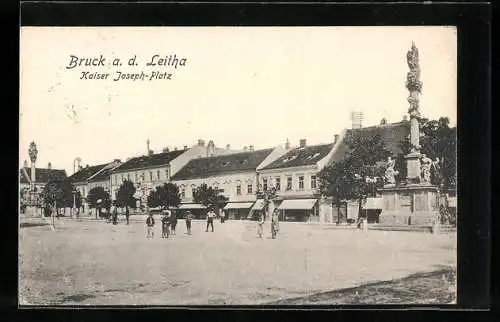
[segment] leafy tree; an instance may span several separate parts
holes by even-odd
[[[268,217],[269,215],[269,206],[272,201],[277,197],[277,191],[276,187],[272,186],[273,187],[268,187],[268,189],[264,190],[263,189],[258,191],[257,193],[257,197],[258,199],[262,199],[264,202],[263,210],[264,214],[264,219]]]
[[[222,195],[220,190],[216,188],[210,187],[205,184],[202,184],[194,190],[193,195],[193,199],[195,203],[202,204],[209,207],[214,207],[217,211],[229,200]]]
[[[135,209],[136,207],[136,200],[134,196],[136,189],[134,185],[131,181],[127,180],[125,180],[120,186],[116,196],[116,203],[118,207],[125,207],[128,212],[128,208],[132,208]]]
[[[98,209],[98,212],[96,212],[96,220],[98,215],[101,216],[101,212],[103,208],[108,208],[111,202],[109,193],[104,190],[104,188],[100,187],[93,187],[89,192],[87,197],[89,204],[90,207],[93,208]],[[100,204],[97,200],[101,200]]]
[[[54,179],[49,179],[49,180],[41,192],[41,196],[45,204],[53,207],[57,210],[58,208],[65,207],[71,207],[73,204],[73,194],[74,188],[72,184],[68,180]]]
[[[386,148],[384,143],[380,135],[370,136],[354,135],[351,133],[343,140],[349,149],[346,155],[343,159],[328,166],[321,170],[318,175],[319,186],[319,190],[322,195],[332,197],[333,199],[333,204],[339,205],[342,201],[349,200],[358,200],[360,208],[363,200],[366,196],[373,193],[376,186],[382,186],[384,182],[381,179],[377,180],[376,184],[367,182],[365,178],[383,178],[385,169],[385,162],[391,154]]]
[[[173,207],[177,207],[181,201],[178,188],[175,184],[171,183],[165,183],[164,185],[156,187],[155,189],[151,191],[147,198],[147,202],[148,206],[154,208],[159,206],[162,210],[166,208]]]

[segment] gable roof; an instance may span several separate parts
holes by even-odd
[[[40,168],[35,168],[35,183],[47,183],[51,179],[66,179],[67,177],[65,170],[56,169]],[[31,175],[31,167],[25,167],[20,170],[20,183],[30,183]]]
[[[184,149],[182,150],[177,150],[166,152],[159,153],[147,156],[142,156],[133,158],[123,163],[119,166],[114,169],[113,172],[119,172],[147,168],[160,166],[170,164],[168,163],[182,154],[188,150]]]
[[[83,182],[87,180],[93,175],[95,174],[108,165],[109,164],[102,164],[98,165],[85,167],[75,173],[68,178],[72,182]]]
[[[328,144],[314,145],[310,146],[300,147],[294,148],[267,166],[262,169],[263,170],[295,167],[313,165],[317,163],[320,160],[327,156],[334,146],[333,142]]]
[[[348,129],[345,136],[351,135],[368,137],[372,137],[376,135],[380,135],[387,149],[395,156],[399,155],[402,151],[400,144],[410,133],[410,125],[409,121],[403,121],[401,122],[355,129]],[[341,160],[349,152],[349,148],[343,140],[334,153],[330,162],[336,162]]]
[[[113,169],[114,168],[110,166],[104,169],[96,175],[92,177],[88,180],[89,182],[104,181],[109,180],[110,178],[111,172]]]
[[[211,157],[192,159],[171,178],[173,180],[184,180],[198,178],[205,178],[214,175],[218,175],[226,173],[248,171],[255,171],[256,169],[273,150],[272,148],[260,150],[243,152]]]

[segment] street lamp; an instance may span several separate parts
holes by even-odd
[[[77,212],[76,211],[76,193],[77,193],[76,189],[73,189],[72,193],[73,195],[73,207],[72,216],[73,218],[73,213]]]

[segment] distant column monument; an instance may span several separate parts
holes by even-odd
[[[396,185],[392,175],[394,172],[394,163],[389,160],[387,164],[386,177],[393,180],[387,180],[387,184],[379,191],[382,195],[384,203],[379,222],[386,225],[406,225],[433,226],[439,218],[438,195],[438,187],[430,184],[430,169],[433,163],[427,156],[420,153],[420,125],[419,96],[422,91],[422,83],[420,79],[419,53],[417,48],[413,42],[411,48],[407,53],[407,62],[410,70],[407,74],[406,87],[409,92],[408,101],[410,105],[408,111],[410,118],[410,139],[411,149],[409,154],[405,157],[407,165],[407,176],[402,184]]]

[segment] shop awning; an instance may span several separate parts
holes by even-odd
[[[290,199],[288,200],[284,200],[278,208],[279,209],[281,210],[285,209],[305,210],[309,210],[313,208],[317,201],[317,199]]]
[[[178,208],[179,209],[206,209],[207,207],[201,204],[180,204]]]
[[[226,205],[223,209],[227,210],[228,209],[248,209],[252,207],[253,203],[254,202],[240,202],[238,203],[230,203],[226,204]]]
[[[455,197],[449,197],[448,200],[448,207],[458,208],[457,207],[457,198]]]
[[[256,201],[251,209],[251,211],[260,211],[264,208],[265,202],[263,199],[260,199],[256,200]]]
[[[383,209],[383,198],[366,198],[366,202],[365,203],[362,207],[364,209]]]

